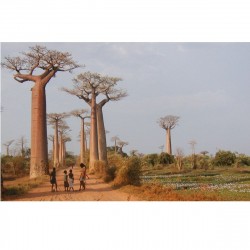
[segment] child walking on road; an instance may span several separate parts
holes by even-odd
[[[57,191],[57,185],[56,174],[56,170],[54,166],[53,169],[53,170],[50,175],[51,190],[53,192],[54,191]],[[55,190],[54,189],[54,184],[55,186]]]
[[[68,176],[69,178],[69,191],[72,189],[74,191],[73,185],[74,181],[74,176],[71,168],[70,171],[70,172]]]
[[[79,180],[80,180],[80,186],[79,191],[83,190],[82,189],[82,187],[84,191],[85,190],[86,184],[86,178],[87,176],[89,180],[89,178],[86,172],[86,167],[82,162],[80,165],[81,169],[82,167],[82,172],[81,172]]]
[[[66,169],[64,172],[64,185],[65,191],[68,191],[69,184],[68,179],[68,175]]]

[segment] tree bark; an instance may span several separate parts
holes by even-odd
[[[46,110],[46,97],[45,86],[39,82],[35,82],[35,84],[32,90],[32,101],[31,114],[32,112],[31,121],[31,150],[30,173],[30,178],[34,178],[41,175],[49,173],[48,164],[48,157],[47,134]]]
[[[53,136],[53,142],[52,140],[53,145],[52,150],[52,162],[54,162],[54,158],[55,146],[55,140]]]
[[[81,118],[81,127],[80,142],[80,162],[82,163],[86,163],[85,158],[85,150],[86,152],[85,147],[85,133],[84,129],[85,131],[84,126],[84,118]]]
[[[60,133],[60,137],[59,148],[59,166],[61,166],[63,162],[63,152],[62,154],[63,150],[63,138],[61,137],[63,137],[62,133]]]
[[[89,167],[91,172],[94,172],[95,162],[99,159],[98,150],[98,141],[97,126],[96,107],[96,96],[95,89],[92,90],[91,107],[91,118],[90,137],[90,160]]]
[[[107,152],[106,135],[105,127],[104,123],[103,114],[102,108],[103,106],[99,104],[98,106],[97,104],[97,120],[98,138],[98,144],[99,160],[104,161],[107,166],[108,163],[107,156]]]
[[[85,150],[87,153],[88,149],[88,145],[87,134],[85,132]]]
[[[62,143],[62,165],[64,168],[66,164],[65,163],[66,149],[66,143],[64,140]]]
[[[166,152],[170,155],[172,155],[172,151],[171,140],[171,130],[172,129],[168,128],[166,130]]]
[[[54,142],[54,167],[58,168],[59,166],[59,150],[58,135],[58,122],[56,119],[55,126]]]

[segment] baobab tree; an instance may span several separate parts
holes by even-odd
[[[63,166],[67,165],[65,164],[66,150],[66,142],[72,141],[71,140],[71,138],[69,136],[65,135],[63,135],[62,138],[62,143],[61,152],[62,166]]]
[[[104,105],[110,101],[117,101],[122,99],[122,98],[127,96],[126,92],[127,91],[114,89],[114,86],[119,79],[111,77],[107,77],[106,79],[106,83],[107,87],[103,93],[101,94],[104,94],[106,98],[105,98],[97,104],[97,119],[98,139],[98,144],[99,160],[103,161],[107,165],[108,160],[107,157],[107,152],[106,133],[103,115],[103,109]]]
[[[117,144],[119,148],[119,151],[122,155],[123,153],[123,147],[129,144],[128,142],[122,141],[121,140],[117,142]]]
[[[54,128],[54,135],[53,152],[53,166],[57,168],[59,167],[59,149],[58,132],[58,128],[59,124],[62,120],[68,116],[69,115],[64,112],[62,113],[51,113],[47,114],[48,122],[51,126],[52,124]]]
[[[6,146],[6,155],[9,156],[9,148],[10,146],[14,141],[15,140],[11,140],[6,142],[2,145]]]
[[[115,143],[114,147],[115,149],[115,153],[117,153],[117,142],[120,140],[118,136],[115,136],[111,138],[111,141]]]
[[[172,155],[171,135],[171,131],[177,124],[179,120],[179,117],[177,116],[170,115],[163,117],[158,120],[159,126],[166,130],[166,152],[170,155]]]
[[[48,140],[52,142],[52,150],[51,153],[52,151],[51,156],[51,161],[54,162],[54,135],[49,135],[48,138]]]
[[[90,136],[90,122],[86,122],[85,125],[86,126],[85,131],[85,148],[86,152],[87,152],[89,148],[88,144],[88,140]]]
[[[195,169],[197,168],[196,158],[195,151],[195,145],[198,143],[194,140],[190,140],[192,141],[189,141],[190,146],[191,144],[192,154],[192,168]]]
[[[61,165],[62,166],[64,162],[64,158],[65,154],[64,155],[65,149],[64,150],[64,146],[65,148],[64,139],[69,137],[67,133],[67,132],[72,131],[69,128],[69,127],[66,122],[62,120],[59,124],[58,128],[59,136],[59,165]]]
[[[21,156],[24,157],[25,155],[25,145],[27,142],[27,141],[24,136],[20,136],[22,137],[17,141],[17,145],[21,147],[20,152],[21,152]]]
[[[29,81],[33,82],[35,84],[32,88],[32,100],[31,131],[31,149],[30,172],[30,179],[44,174],[48,174],[48,159],[47,136],[46,111],[46,93],[45,89],[48,82],[59,72],[70,72],[74,69],[80,67],[72,58],[71,54],[67,52],[62,52],[55,50],[49,50],[43,46],[37,45],[29,48],[31,49],[27,52],[23,52],[21,56],[13,57],[5,57],[5,61],[1,64],[3,68],[11,70],[15,72],[14,77],[15,80],[21,83]]]
[[[80,74],[75,78],[73,79],[73,83],[74,89],[63,88],[62,90],[72,95],[74,95],[83,100],[91,107],[91,115],[90,138],[90,161],[89,165],[90,167],[90,171],[94,172],[95,163],[98,159],[102,160],[102,152],[99,159],[98,140],[98,131],[104,131],[99,134],[99,138],[105,136],[105,133],[104,124],[102,124],[103,119],[99,116],[103,106],[107,101],[102,101],[97,105],[97,96],[102,93],[102,94],[106,94],[107,91],[111,91],[112,87],[113,87],[122,79],[115,77],[102,76],[97,73],[88,72]],[[98,129],[97,120],[99,120],[99,125],[104,127]],[[97,117],[97,111],[98,115],[99,119]],[[104,143],[102,141],[102,146]]]
[[[80,162],[82,163],[86,163],[85,154],[86,156],[86,148],[85,141],[86,143],[85,134],[85,119],[89,118],[91,117],[86,114],[88,114],[88,110],[86,109],[82,109],[80,110],[74,110],[70,112],[70,114],[81,119],[81,123],[80,138]]]

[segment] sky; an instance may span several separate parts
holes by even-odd
[[[250,61],[250,43],[178,43],[162,42],[156,43],[142,42],[110,43],[106,42],[72,43],[65,42],[63,43],[1,43],[1,61],[7,56],[17,56],[21,52],[36,44],[43,45],[50,49],[70,52],[75,60],[86,67],[74,70],[72,74],[65,72],[59,72],[56,77],[51,79],[46,88],[47,102],[47,113],[53,113],[68,112],[75,109],[89,108],[86,102],[59,90],[63,87],[72,88],[72,79],[78,74],[86,71],[97,72],[103,75],[122,77],[117,87],[127,90],[128,96],[117,102],[108,102],[104,108],[105,129],[109,131],[107,135],[107,146],[113,145],[111,137],[116,136],[130,144],[123,149],[127,154],[133,149],[145,154],[161,152],[160,146],[165,144],[166,133],[157,122],[161,117],[168,115],[180,116],[178,125],[172,130],[172,143],[173,153],[180,147],[186,156],[192,152],[189,142],[194,139],[197,143],[194,150],[198,153],[205,150],[212,154],[220,150],[227,150],[250,155],[250,118],[249,113],[250,73],[249,69]],[[15,81],[12,76],[12,72],[1,69],[1,104],[4,109],[1,115],[2,119],[1,136],[2,143],[13,139],[17,141],[21,136],[25,136],[29,144],[30,140],[31,92],[32,83],[27,82],[22,84]],[[67,143],[67,150],[79,154],[78,136],[80,128],[80,120],[73,117],[66,120],[70,127],[71,142]],[[52,128],[48,125],[48,135],[53,134]],[[6,148],[2,146],[2,153]],[[48,148],[51,149],[51,141]]]

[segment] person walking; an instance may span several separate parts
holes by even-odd
[[[79,180],[80,180],[80,186],[79,191],[81,191],[83,187],[84,191],[85,190],[86,184],[86,178],[87,176],[89,180],[89,177],[86,172],[86,164],[85,166],[82,162],[80,165],[80,166],[82,169]]]
[[[57,185],[56,174],[56,170],[54,166],[53,169],[50,175],[50,182],[52,186],[51,187],[51,192],[56,191],[57,191]],[[55,185],[55,189],[54,191],[54,187]]]
[[[74,186],[73,188],[74,180],[74,175],[72,171],[72,170],[71,168],[68,176],[69,178],[69,191],[72,189],[74,192]]]
[[[65,191],[68,191],[69,186],[68,177],[67,170],[65,170],[64,173],[64,185]]]

